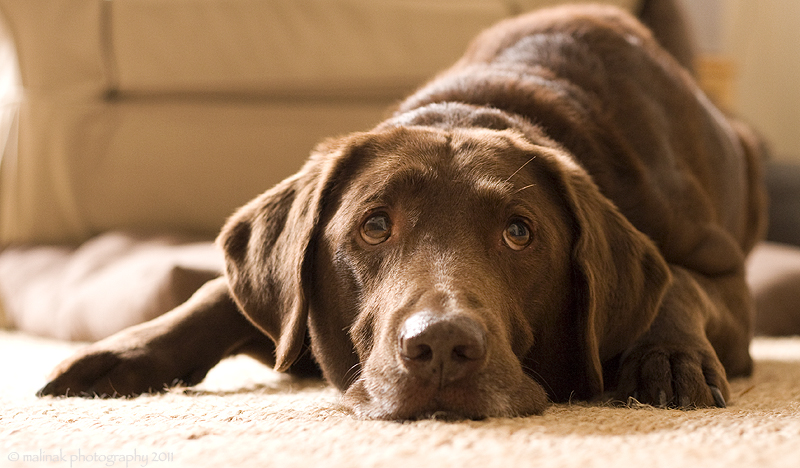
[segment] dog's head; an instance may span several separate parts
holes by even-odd
[[[230,219],[219,239],[228,259],[226,271],[233,296],[245,314],[276,342],[276,369],[286,371],[300,354],[306,335],[310,335],[313,354],[328,380],[345,392],[345,402],[364,418],[405,419],[441,414],[472,418],[535,414],[544,410],[548,399],[591,398],[603,390],[602,362],[619,354],[650,325],[670,275],[654,245],[632,226],[598,190],[584,170],[553,142],[511,129],[440,129],[428,126],[387,125],[369,133],[356,134],[321,145],[299,173],[245,206]]]

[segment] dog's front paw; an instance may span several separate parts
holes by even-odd
[[[161,391],[178,384],[193,385],[201,381],[213,364],[203,365],[198,362],[191,364],[182,361],[179,354],[174,352],[170,346],[157,346],[131,333],[122,332],[120,337],[116,335],[88,346],[58,365],[51,374],[50,380],[36,395],[41,396],[50,395],[57,396],[110,397],[129,396]]]
[[[688,409],[704,407],[725,407],[730,393],[725,371],[712,348],[699,347],[667,346],[650,345],[637,347],[623,356],[616,398],[623,402],[633,398],[639,402],[659,407]]]

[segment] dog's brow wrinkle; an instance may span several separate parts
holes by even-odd
[[[432,183],[438,178],[438,173],[434,168],[417,166],[419,167],[410,167],[399,170],[388,176],[383,184],[369,199],[372,200],[379,200],[403,190],[410,188],[417,188]],[[374,182],[381,183],[380,179]]]
[[[506,198],[513,186],[507,181],[503,182],[496,179],[483,177],[475,180],[474,182],[474,186],[477,191],[492,198],[500,197],[501,198]]]

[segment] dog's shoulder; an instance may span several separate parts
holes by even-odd
[[[496,61],[497,57],[506,54],[523,40],[532,37],[540,38],[537,48],[553,48],[552,52],[560,51],[567,39],[589,45],[597,51],[604,50],[610,53],[618,53],[620,41],[626,41],[647,49],[658,48],[657,43],[649,29],[630,13],[617,7],[606,5],[565,5],[565,6],[535,11],[505,20],[484,31],[473,40],[456,68],[472,63]],[[559,53],[552,53],[552,58],[559,57]]]

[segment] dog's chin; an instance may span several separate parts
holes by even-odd
[[[438,388],[416,382],[393,379],[373,379],[364,376],[351,385],[344,395],[343,401],[359,418],[385,420],[411,420],[430,419],[451,421],[462,420],[478,420],[493,417],[517,417],[541,414],[549,404],[544,388],[527,376],[521,375],[512,387],[497,388],[496,382],[471,382]]]

